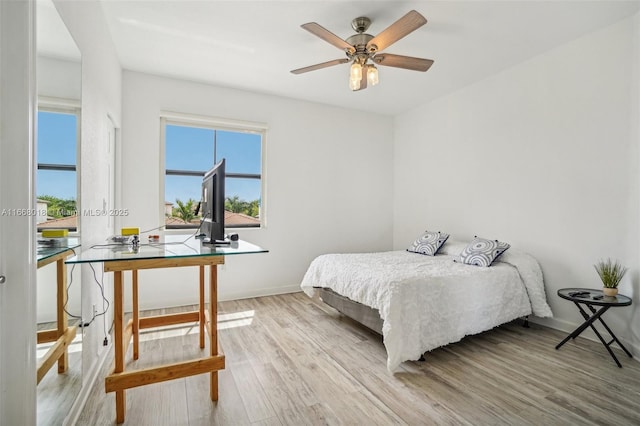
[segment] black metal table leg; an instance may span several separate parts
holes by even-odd
[[[611,342],[607,343],[598,331],[594,326],[592,320],[590,327],[607,350],[619,368],[622,368],[622,366],[610,347]],[[577,306],[583,314],[588,316],[588,314],[583,310],[581,306]],[[593,307],[589,306],[590,309],[595,316],[597,312]],[[600,322],[604,323],[600,316],[598,318]],[[605,308],[601,308],[601,310],[606,310]],[[605,328],[609,329],[608,328],[605,324]]]
[[[602,318],[598,318],[600,322],[606,330],[608,334],[612,337],[612,341],[608,342],[606,346],[610,346],[613,342],[616,342],[621,349],[630,357],[634,357],[632,355],[617,337],[611,330]],[[591,306],[587,305],[590,310],[594,313],[595,313],[595,309]]]
[[[575,339],[579,335],[596,320],[603,314],[607,311],[609,307],[607,306],[604,307],[591,316],[586,315],[582,310],[580,306],[576,303],[581,312],[585,316],[586,321],[577,328],[557,345],[555,348],[558,349],[563,345],[570,339]]]

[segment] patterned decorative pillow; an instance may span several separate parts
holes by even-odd
[[[460,255],[460,259],[454,261],[477,266],[488,267],[503,253],[510,247],[510,244],[498,241],[499,240],[489,240],[475,236],[474,240],[466,247],[463,250]]]
[[[406,251],[432,256],[434,256],[446,241],[450,235],[445,233],[437,232],[433,232],[425,231],[421,236],[416,239],[413,243]]]

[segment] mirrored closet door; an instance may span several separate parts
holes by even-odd
[[[76,209],[78,189],[78,175],[77,171],[80,130],[81,82],[81,56],[78,48],[58,13],[52,0],[36,0],[37,38],[37,73],[38,101],[36,155],[37,166],[36,183],[38,242],[37,303],[38,340],[37,351],[37,419],[39,425],[62,424],[80,391],[82,384],[82,342],[80,270],[75,271],[64,264],[64,259],[78,249],[78,240],[74,236],[78,228],[78,217]],[[69,234],[65,237],[60,237],[64,232]]]

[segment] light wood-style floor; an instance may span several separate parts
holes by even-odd
[[[341,425],[380,425],[399,424],[422,425],[625,425],[640,424],[640,363],[617,351],[624,368],[618,369],[601,344],[580,338],[568,343],[558,351],[553,348],[564,337],[564,333],[532,324],[528,329],[515,322],[430,352],[424,362],[403,363],[403,372],[391,376],[386,369],[386,355],[381,337],[325,306],[316,303],[301,293],[219,303],[220,341],[226,355],[226,369],[219,374],[220,398],[216,404],[209,401],[208,374],[127,390],[127,425],[297,425],[318,424]],[[146,333],[141,338],[140,360],[133,363],[129,349],[128,365],[168,362],[199,354],[196,325]],[[79,421],[80,425],[112,425],[115,417],[114,394],[105,394],[103,380],[95,385]]]
[[[76,337],[69,346],[68,353],[68,370],[60,375],[57,370],[57,364],[51,367],[37,387],[37,422],[38,426],[58,425],[62,424],[79,392],[82,385],[82,330],[78,327]],[[38,363],[54,342],[36,345],[36,357]],[[40,323],[36,329],[40,330],[56,329],[56,323]],[[69,325],[77,325],[77,321],[69,320]]]

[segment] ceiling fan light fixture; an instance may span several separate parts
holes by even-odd
[[[350,71],[350,79],[360,81],[362,78],[362,65],[356,60],[355,59],[351,66]]]
[[[349,86],[352,91],[355,91],[360,89],[362,77],[362,66],[356,58],[353,62],[350,68],[350,73]]]
[[[373,64],[369,64],[367,67],[367,80],[369,85],[377,85],[379,81],[378,70]]]
[[[362,80],[356,80],[352,78],[350,78],[349,82],[349,86],[352,91],[356,91],[360,89],[361,81]]]

